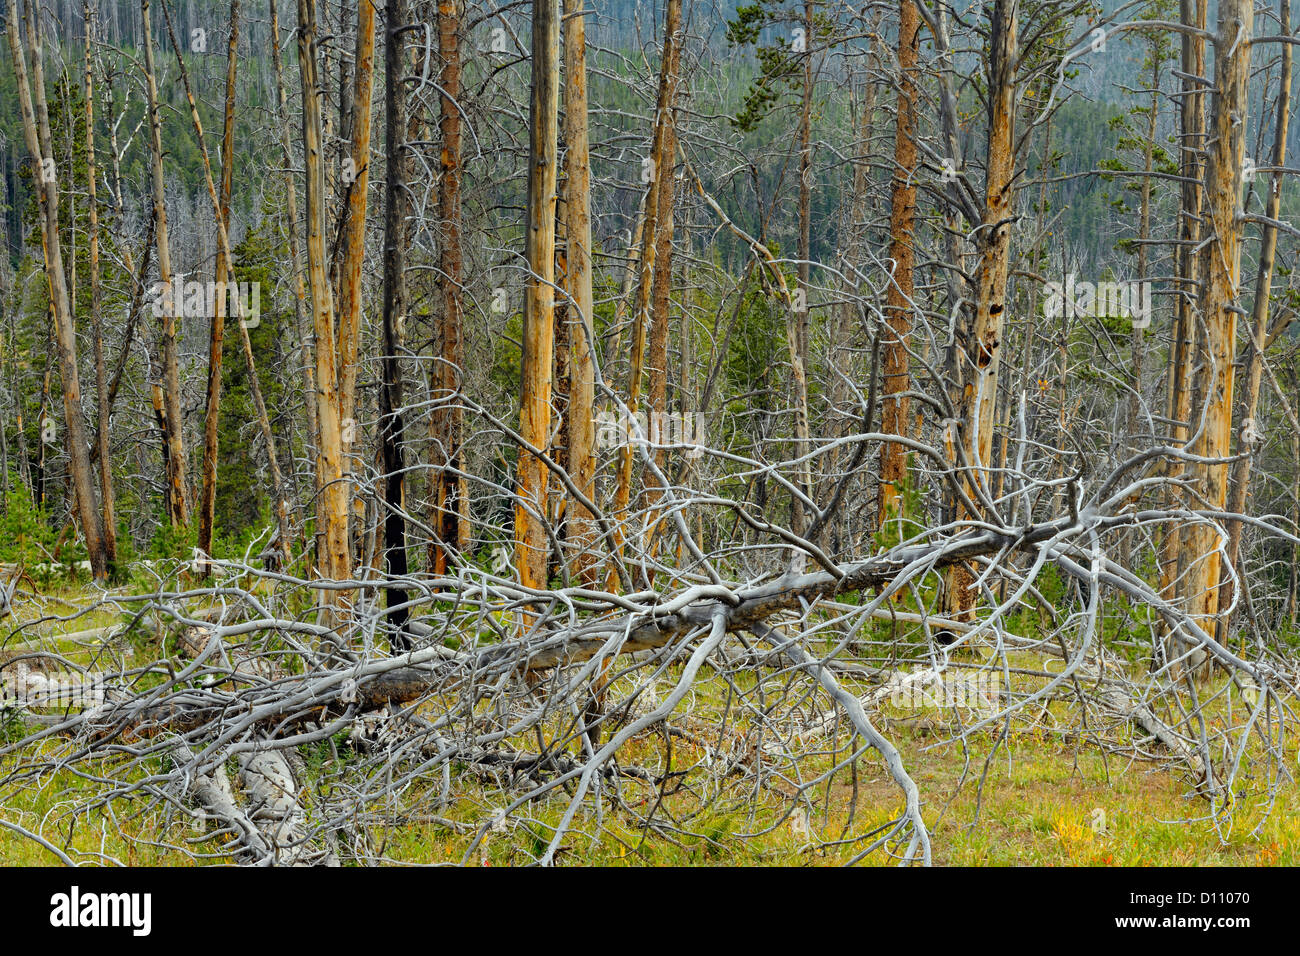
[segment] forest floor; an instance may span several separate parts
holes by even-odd
[[[923,750],[932,740],[911,730],[891,733],[922,793],[937,865],[994,866],[1021,865],[1073,866],[1300,865],[1300,798],[1294,785],[1283,790],[1265,821],[1261,801],[1237,806],[1232,827],[1220,834],[1208,818],[1208,805],[1166,771],[1042,740],[1008,741],[1007,752],[991,763],[981,799],[976,792],[983,761],[972,761],[972,778],[954,793],[964,762],[960,752]],[[651,836],[607,813],[600,842],[574,832],[558,862],[570,865],[833,865],[849,861],[862,844],[818,849],[788,821],[762,836],[746,837],[750,824],[746,814],[709,814],[673,836],[674,842]],[[157,814],[145,811],[136,817],[93,812],[63,849],[106,854],[128,865],[192,865],[194,861],[182,851],[146,844],[159,836]],[[404,862],[461,863],[473,834],[436,823],[409,822],[386,827],[380,837],[387,858]],[[467,859],[471,865],[509,866],[532,862],[563,809],[563,799],[552,799],[514,826],[533,832],[504,839],[493,833]],[[80,788],[71,775],[57,774],[2,811],[27,825],[44,817],[46,835]],[[859,781],[857,817],[889,821],[902,807],[896,786],[880,774]],[[0,832],[0,866],[45,865],[55,861],[39,846],[10,832]],[[831,793],[829,817],[817,812],[808,822],[814,836],[833,841],[846,819],[851,786],[841,782]],[[891,857],[879,851],[864,858],[865,864],[889,864]],[[468,824],[480,824],[483,814],[450,812]],[[170,840],[180,841],[186,835],[173,826]]]
[[[1300,755],[1291,753],[1290,780],[1278,787],[1271,805],[1262,783],[1244,771],[1236,805],[1215,824],[1209,804],[1171,763],[1142,759],[1111,726],[1105,745],[1078,731],[1077,721],[1042,720],[1031,726],[993,724],[952,742],[946,716],[936,708],[896,711],[888,701],[872,719],[897,747],[920,791],[936,865],[1165,866],[1172,865],[1300,865]],[[685,797],[663,786],[626,781],[623,798],[640,813],[656,800],[669,825],[649,834],[633,816],[604,807],[597,827],[595,812],[581,811],[556,860],[566,865],[831,865],[851,861],[872,841],[862,835],[890,823],[902,810],[902,796],[873,753],[827,777],[833,759],[813,740],[807,764],[794,768],[773,762],[770,799],[752,800],[752,780],[717,784],[716,799],[699,802],[700,783],[680,788]],[[177,814],[140,798],[82,811],[96,783],[63,769],[17,785],[9,775],[20,760],[31,760],[32,747],[0,756],[0,815],[42,834],[67,852],[134,865],[192,865],[196,855],[217,849]],[[372,818],[366,825],[367,857],[380,860],[500,866],[527,864],[541,854],[567,805],[568,793],[558,788],[473,842],[502,800],[501,792],[468,785],[447,808]],[[665,736],[652,730],[629,741],[619,753],[619,763],[695,770],[707,765],[707,732],[674,736],[670,754]],[[0,865],[50,864],[53,856],[34,842],[0,827]],[[678,726],[714,726],[703,719],[721,697],[723,682],[706,674],[687,708],[674,719]],[[331,761],[364,759],[342,737],[305,753],[307,775],[329,773]],[[0,746],[14,743],[25,731],[21,713],[0,710]],[[60,626],[80,632],[113,621],[100,614]],[[47,630],[61,653],[89,664],[85,645],[62,644]],[[865,857],[864,864],[889,864],[895,860],[884,848]],[[800,787],[811,810],[790,812]],[[75,818],[71,839],[59,839]]]

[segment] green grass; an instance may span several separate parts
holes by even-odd
[[[903,711],[886,702],[872,718],[898,748],[920,792],[936,865],[1160,866],[1177,865],[1297,865],[1300,861],[1300,790],[1293,780],[1281,786],[1270,809],[1256,762],[1243,772],[1231,814],[1212,819],[1212,807],[1171,764],[1136,758],[1130,726],[1113,720],[1104,728],[1106,748],[1079,734],[1078,703],[1057,698],[1031,722],[1023,715],[1000,741],[1001,724],[969,733],[964,744],[946,739],[953,712],[927,707]],[[681,788],[666,796],[650,783],[627,779],[621,784],[632,813],[621,813],[605,802],[599,822],[589,797],[565,837],[556,862],[569,865],[834,865],[850,861],[902,811],[903,797],[874,752],[858,759],[856,782],[845,765],[829,773],[846,754],[848,735],[808,742],[797,765],[766,756],[769,787],[755,795],[751,783],[738,777],[713,780],[701,742],[744,744],[753,725],[734,695],[789,689],[790,675],[732,673],[730,685],[706,671],[672,722],[697,738],[673,738],[671,767]],[[110,757],[33,778],[4,781],[22,757],[30,767],[31,751],[0,757],[0,792],[4,818],[38,831],[64,850],[89,862],[108,857],[132,865],[193,865],[183,847],[215,854],[216,841],[186,843],[202,836],[185,815],[138,798],[119,800],[107,809],[94,802],[103,788],[88,777],[124,775],[122,757]],[[368,812],[364,827],[371,858],[412,862],[507,866],[531,863],[544,852],[570,799],[563,787],[528,805],[471,849],[477,831],[522,790],[502,791],[457,768],[454,800],[449,807],[433,807],[442,772],[415,782],[393,805]],[[317,788],[330,788],[340,773],[360,774],[363,761],[343,737],[300,749],[308,779],[304,792],[309,814]],[[22,632],[23,639],[41,633],[68,658],[89,665],[96,648],[59,638],[57,634],[114,623],[115,615],[103,611]],[[665,737],[655,729],[630,740],[619,753],[619,763],[668,770]],[[50,864],[55,857],[34,842],[0,828],[0,865]],[[1211,733],[1241,722],[1241,701],[1223,696],[1208,705],[1205,716]],[[131,638],[137,666],[160,653],[150,628]],[[0,713],[0,741],[21,737],[21,716]],[[672,828],[650,833],[641,819],[655,805]],[[893,864],[898,846],[886,846],[862,860],[865,865]],[[801,786],[800,805],[812,805],[805,827],[788,814]],[[719,738],[718,720],[730,701],[730,738]],[[1042,686],[1039,678],[1017,678],[1018,693]],[[717,799],[702,803],[691,791],[711,788]],[[1297,775],[1295,743],[1289,743],[1288,770]],[[537,743],[531,736],[508,744],[532,751]],[[547,725],[548,736],[567,732],[568,724]],[[52,753],[65,742],[53,739],[38,746]],[[1036,663],[1018,654],[1010,666]],[[614,700],[630,688],[614,685]],[[1247,755],[1260,756],[1254,740]]]
[[[1168,866],[1173,865],[1300,865],[1300,802],[1294,785],[1285,788],[1265,821],[1260,797],[1238,800],[1231,828],[1219,832],[1208,819],[1209,803],[1191,793],[1186,782],[1162,769],[1043,739],[1009,740],[991,763],[981,796],[977,790],[984,754],[972,754],[969,779],[957,789],[965,760],[954,746],[931,750],[932,738],[896,731],[891,733],[921,791],[936,865]],[[607,812],[603,831],[595,838],[590,812],[582,811],[559,862],[604,865],[822,865],[847,862],[863,845],[817,848],[787,821],[758,836],[745,835],[772,825],[788,805],[785,801],[760,801],[756,813],[707,811],[667,839],[647,834],[629,821]],[[77,818],[72,841],[55,841],[65,849],[103,853],[134,865],[190,865],[185,853],[146,844],[164,834],[175,843],[195,835],[181,817],[165,825],[163,811],[119,803],[113,816],[98,810]],[[501,866],[529,863],[542,853],[567,803],[562,790],[521,813],[467,857],[471,864]],[[427,863],[457,863],[466,858],[472,835],[437,823],[410,821],[371,827],[371,841],[389,859]],[[77,795],[92,792],[84,781],[63,770],[5,807],[6,817],[29,826],[46,819],[45,836],[65,832]],[[859,834],[893,819],[903,807],[899,792],[873,759],[861,761],[855,829]],[[840,836],[847,818],[852,788],[843,772],[808,825],[813,837],[831,842]],[[52,863],[48,851],[10,832],[0,832],[0,866]],[[493,795],[462,790],[446,818],[477,827],[489,819]],[[629,763],[655,743],[633,740],[622,756]],[[864,863],[893,863],[888,853],[876,851]],[[683,761],[692,759],[691,744],[678,743]]]

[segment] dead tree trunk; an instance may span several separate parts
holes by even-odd
[[[520,408],[520,435],[534,449],[545,452],[549,435],[554,336],[555,220],[557,179],[559,14],[557,0],[533,0],[530,132],[525,249],[528,274],[526,278]],[[545,527],[548,473],[539,459],[525,448],[519,448],[515,513],[516,564],[521,584],[531,588],[545,589],[548,545]]]
[[[77,510],[95,579],[104,580],[108,564],[81,406],[74,324],[59,235],[59,191],[50,133],[38,16],[30,4],[26,9],[26,33],[32,60],[30,85],[19,29],[19,17],[16,0],[8,0],[8,36],[26,145],[33,162],[40,213],[44,257],[62,389],[70,473]]]
[[[104,554],[109,566],[117,561],[116,524],[109,427],[110,404],[104,350],[101,278],[100,274],[98,205],[96,192],[97,169],[95,157],[93,51],[95,40],[95,24],[89,0],[83,0],[83,18],[86,32],[85,53],[85,143],[87,170],[87,188],[94,358],[96,381],[97,422],[95,448],[99,462],[100,488]]]
[[[361,317],[361,279],[365,250],[371,134],[371,99],[373,87],[375,32],[375,6],[373,0],[361,0],[357,6],[357,21],[352,94],[350,165],[341,178],[347,199],[342,226],[340,284],[338,291],[338,330],[337,334],[339,419],[342,427],[342,458],[345,475],[343,492],[350,500],[352,483],[346,476],[357,470],[352,451],[356,428],[355,422],[356,388]]]
[[[881,421],[883,432],[903,436],[908,434],[909,403],[906,393],[910,387],[908,344],[914,288],[914,245],[917,150],[917,63],[920,33],[920,17],[913,0],[900,0],[898,51],[900,81],[896,113],[893,179],[891,189],[890,244],[889,259],[894,273],[887,291],[885,313],[889,328],[884,340]],[[907,457],[904,445],[885,441],[881,449],[879,501],[879,521],[882,526],[890,514],[901,509],[895,487],[906,478]]]
[[[1245,378],[1241,421],[1238,436],[1238,453],[1249,452],[1234,462],[1231,491],[1227,506],[1229,511],[1244,514],[1248,497],[1255,445],[1261,438],[1256,417],[1263,375],[1264,353],[1269,342],[1281,330],[1269,328],[1271,307],[1270,298],[1278,240],[1278,228],[1270,223],[1263,227],[1251,320],[1251,337],[1245,348]],[[1269,176],[1264,216],[1275,222],[1280,218],[1282,170],[1286,163],[1292,80],[1293,46],[1284,42],[1281,52],[1281,64],[1276,107],[1275,133],[1271,161],[1274,170]],[[1243,531],[1241,521],[1231,521],[1228,530],[1227,562],[1229,567],[1237,567]],[[1235,595],[1231,580],[1226,578],[1221,585],[1219,599],[1221,611],[1231,606]],[[1290,34],[1290,0],[1280,0],[1281,33]],[[1228,618],[1220,613],[1217,638],[1222,644],[1227,639]]]
[[[439,54],[442,62],[439,135],[441,139],[441,184],[438,197],[441,238],[439,249],[439,279],[442,308],[438,332],[441,343],[440,355],[432,370],[435,403],[430,420],[431,439],[440,459],[435,465],[431,506],[434,532],[433,567],[438,574],[445,572],[448,556],[469,547],[469,505],[463,446],[464,418],[463,404],[455,398],[461,387],[465,363],[464,356],[462,291],[463,269],[461,194],[461,62],[460,43],[461,15],[459,0],[439,0],[438,13]]]
[[[165,459],[168,494],[168,517],[174,526],[184,526],[188,520],[185,465],[175,322],[175,308],[165,310],[162,319],[163,425],[166,450]],[[150,0],[142,0],[141,8],[148,115],[151,133],[154,215],[156,222],[155,233],[160,279],[164,288],[169,289],[173,303],[181,301],[179,291],[173,285],[165,196],[161,126],[162,121],[158,99],[150,17]]]
[[[969,365],[962,401],[964,433],[961,437],[968,485],[973,490],[983,484],[992,463],[993,414],[997,393],[1009,266],[1011,230],[1014,219],[1014,166],[1015,72],[1018,55],[1018,14],[1016,0],[996,0],[992,12],[988,77],[989,121],[983,218],[978,233],[979,258],[973,334],[966,357]],[[956,565],[948,580],[946,595],[950,616],[959,621],[970,620],[976,596],[971,587],[973,580],[966,566]]]
[[[1191,378],[1199,329],[1196,311],[1200,258],[1192,252],[1200,244],[1202,193],[1201,172],[1205,133],[1204,100],[1205,44],[1202,36],[1183,33],[1181,54],[1182,94],[1180,101],[1180,166],[1181,190],[1175,314],[1169,358],[1167,416],[1171,422],[1171,443],[1178,447],[1188,441],[1191,412]],[[1187,571],[1182,527],[1168,525],[1161,543],[1160,580],[1162,597],[1173,601],[1176,580]],[[1207,21],[1207,0],[1180,0],[1180,22],[1204,31]],[[1181,479],[1186,466],[1180,461],[1171,461],[1166,469],[1169,479]],[[1170,505],[1176,497],[1186,498],[1172,489]],[[1166,658],[1172,648],[1166,647]]]
[[[1206,330],[1204,357],[1197,383],[1198,393],[1205,403],[1204,424],[1192,450],[1204,459],[1222,459],[1230,454],[1237,310],[1240,282],[1241,225],[1239,215],[1248,97],[1253,6],[1250,0],[1223,0],[1219,8],[1219,22],[1215,45],[1214,111],[1209,139],[1204,185],[1208,239],[1203,252],[1200,316]],[[1183,547],[1188,549],[1189,572],[1179,582],[1179,596],[1185,600],[1188,612],[1206,633],[1213,633],[1219,609],[1220,553],[1217,531],[1210,525],[1193,522],[1187,529]],[[1189,471],[1195,488],[1208,508],[1222,510],[1227,502],[1228,463],[1193,462]],[[1197,648],[1186,663],[1194,669],[1205,657],[1205,651]]]
[[[410,198],[406,183],[407,161],[403,139],[407,127],[402,30],[407,19],[406,0],[389,0],[385,31],[385,83],[386,161],[383,284],[383,354],[381,358],[380,433],[383,466],[384,528],[384,552],[387,574],[400,579],[408,573],[404,497],[405,456],[404,452],[403,387],[400,357],[402,346],[400,330],[405,318],[406,303],[405,268]],[[405,627],[410,612],[403,606],[409,597],[404,589],[397,587],[386,590],[394,651],[409,649],[412,643]]]
[[[655,122],[648,165],[651,181],[646,195],[631,336],[629,377],[626,404],[630,419],[634,420],[639,410],[645,366],[646,333],[649,322],[649,310],[658,244],[660,182],[665,170],[671,170],[673,158],[666,150],[675,85],[673,62],[681,19],[681,0],[668,0],[665,12],[664,40],[656,105]],[[624,525],[630,503],[634,454],[630,435],[623,435],[620,442],[613,512],[618,521],[617,538],[620,550],[627,533]],[[617,574],[611,565],[609,588],[617,585]],[[613,555],[615,566],[621,555]]]
[[[344,443],[339,400],[332,297],[325,249],[325,179],[319,87],[315,0],[298,0],[298,54],[302,89],[304,159],[306,174],[307,272],[315,341],[316,404],[319,433],[317,452],[317,522],[325,529],[317,562],[320,573],[330,580],[345,580],[351,577],[351,556],[349,534],[349,497],[343,474]],[[322,590],[320,600],[324,606],[347,606],[346,591]]]
[[[802,54],[803,80],[798,136],[799,140],[799,177],[798,200],[799,230],[796,269],[799,293],[796,301],[798,306],[789,313],[787,331],[790,349],[795,408],[795,451],[801,463],[798,467],[796,485],[805,496],[812,491],[811,463],[807,457],[811,448],[810,422],[807,379],[810,281],[811,277],[811,199],[812,155],[811,132],[814,88],[813,55],[816,26],[813,0],[805,0],[803,7],[804,50]],[[804,505],[798,496],[791,496],[791,531],[802,536],[808,524]]]
[[[283,157],[288,246],[292,262],[295,320],[303,360],[302,365],[306,381],[307,399],[305,403],[308,418],[309,448],[314,456],[319,444],[319,428],[317,414],[314,347],[306,316],[307,292],[299,241],[296,184],[293,170],[287,91],[284,79],[279,34],[278,13],[276,0],[270,0],[270,26],[273,67],[275,77],[280,128],[280,140]],[[323,531],[319,524],[316,528],[317,552],[323,550]],[[318,497],[321,489],[317,480],[314,489]],[[313,468],[314,480],[320,474]]]
[[[585,29],[582,0],[564,0],[564,122],[566,201],[565,224],[567,272],[565,288],[571,300],[570,310],[567,453],[568,467],[578,489],[589,500],[594,500],[595,448],[594,372],[595,368],[590,205],[590,174]],[[597,535],[593,516],[579,501],[571,502],[568,525],[574,548],[571,572],[578,581],[588,586],[596,584],[596,563],[590,551]]]
[[[651,313],[648,362],[648,438],[654,444],[664,444],[667,440],[668,419],[667,388],[668,348],[671,323],[672,249],[674,230],[675,171],[677,148],[676,113],[677,90],[679,85],[680,37],[675,37],[670,49],[671,62],[667,64],[669,86],[667,111],[663,121],[662,165],[654,165],[657,192],[654,264],[650,295]],[[652,560],[655,554],[660,522],[656,506],[663,493],[648,486],[659,484],[657,479],[647,476],[648,502],[653,509],[647,521],[648,532],[642,548]],[[653,453],[656,464],[662,472],[666,463],[666,453],[661,447]]]
[[[198,538],[202,574],[207,574],[209,566],[204,557],[211,552],[215,516],[216,482],[225,323],[227,298],[223,293],[215,297],[213,314],[210,318],[210,339]],[[231,0],[222,145],[221,177],[218,216],[224,228],[230,229],[230,202],[233,175],[234,125],[240,6],[240,0]],[[216,268],[217,290],[224,290],[228,277],[226,258],[219,256]]]

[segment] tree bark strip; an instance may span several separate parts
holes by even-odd
[[[1238,433],[1238,453],[1247,452],[1233,464],[1231,492],[1227,502],[1227,510],[1244,513],[1249,492],[1255,444],[1261,437],[1256,418],[1263,375],[1264,353],[1270,338],[1271,291],[1278,241],[1278,228],[1267,223],[1263,228],[1250,326],[1251,337],[1246,343],[1244,360],[1245,376],[1241,421]],[[1276,121],[1271,163],[1275,169],[1268,177],[1268,191],[1264,216],[1273,221],[1279,220],[1281,207],[1282,167],[1286,166],[1293,60],[1293,44],[1283,43],[1281,51],[1281,65],[1276,105]],[[1227,563],[1230,568],[1238,567],[1243,529],[1241,521],[1231,521],[1228,528]],[[1231,605],[1235,595],[1231,579],[1225,579],[1220,586],[1219,607],[1225,609]],[[1283,35],[1291,32],[1290,0],[1280,0],[1280,25]],[[1228,619],[1222,613],[1218,620],[1217,638],[1222,644],[1226,638]]]
[[[962,405],[964,434],[960,437],[968,466],[967,481],[971,487],[984,483],[992,465],[993,413],[997,395],[1009,268],[1011,231],[1014,215],[1014,138],[1016,71],[1018,59],[1018,0],[996,0],[992,10],[989,74],[989,121],[984,208],[978,241],[979,255],[973,336],[967,358],[972,367],[965,382]],[[970,621],[976,597],[971,587],[973,580],[967,568],[957,565],[949,576],[946,597],[948,616],[960,621]]]

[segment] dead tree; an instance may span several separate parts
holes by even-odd
[[[20,20],[16,0],[8,0],[8,36],[27,148],[38,180],[36,192],[41,216],[41,233],[63,397],[64,421],[67,434],[71,477],[78,515],[96,580],[107,576],[108,561],[82,411],[74,323],[59,233],[59,182],[50,142],[50,127],[46,96],[39,16],[30,3],[26,9],[27,46],[31,54],[31,77],[29,82],[26,54],[20,37]]]
[[[525,244],[526,275],[519,433],[527,444],[537,450],[547,449],[551,424],[550,406],[553,364],[555,259],[559,66],[559,25],[558,0],[533,0],[532,67],[529,125],[530,136]],[[520,580],[527,587],[544,588],[550,546],[546,529],[548,472],[535,453],[521,448],[517,464],[515,518],[515,561]]]
[[[400,331],[405,321],[407,302],[405,273],[410,203],[406,176],[408,165],[404,140],[407,127],[403,42],[408,16],[405,0],[390,0],[385,27],[385,194],[383,264],[383,353],[381,357],[380,419],[379,428],[383,469],[383,538],[386,573],[399,580],[408,574],[404,486],[406,470],[404,442],[403,389],[401,358],[403,344]],[[409,616],[407,592],[399,586],[386,591],[394,650],[409,649],[411,641],[405,625]]]

